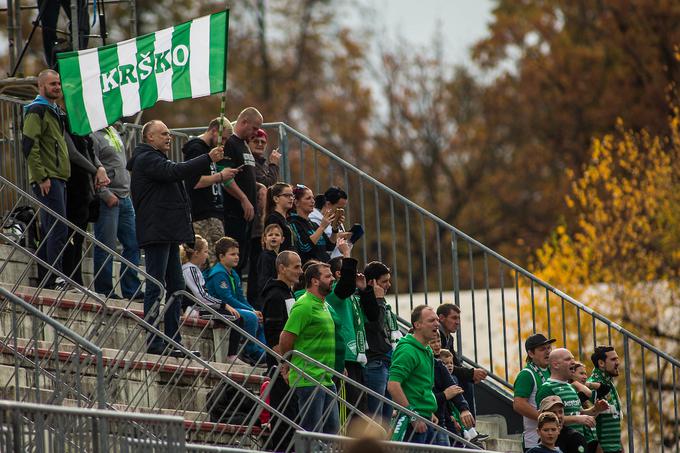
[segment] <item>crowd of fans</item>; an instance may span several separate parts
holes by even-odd
[[[137,265],[143,248],[147,274],[164,283],[167,296],[164,318],[165,334],[181,344],[180,315],[210,317],[210,312],[172,297],[173,292],[187,288],[197,298],[282,355],[294,349],[476,444],[488,437],[476,431],[475,385],[488,377],[484,369],[464,367],[453,342],[461,322],[459,306],[447,303],[435,308],[417,305],[411,314],[412,331],[403,337],[386,297],[391,285],[391,270],[376,260],[362,267],[351,255],[353,243],[361,238],[355,231],[346,231],[344,210],[349,197],[341,187],[331,187],[317,197],[309,187],[278,182],[280,152],[267,152],[267,134],[261,127],[264,118],[253,106],[243,110],[233,124],[223,117],[212,119],[205,132],[183,146],[184,162],[168,160],[172,137],[165,123],[155,119],[142,127],[142,140],[127,162],[122,142],[113,126],[84,137],[68,135],[63,113],[55,103],[61,95],[58,73],[46,69],[39,76],[39,97],[26,107],[23,144],[33,191],[38,199],[79,226],[95,221],[95,237],[113,249],[118,238],[125,258]],[[618,358],[612,347],[597,347],[592,356],[594,369],[590,377],[567,349],[550,349],[555,341],[537,333],[526,339],[527,364],[515,381],[514,409],[524,418],[524,446],[527,451],[620,452],[620,403],[612,378],[618,375]],[[340,425],[335,395],[340,384],[328,371],[293,355],[293,369],[281,369],[281,377],[270,384],[270,404],[292,418],[303,412],[301,427],[336,434]],[[394,420],[392,407],[349,386],[343,398],[374,418],[393,423],[393,439],[449,445],[449,437],[438,435],[427,425],[402,414]],[[83,244],[65,244],[68,233],[43,211],[41,221],[45,241],[37,253],[47,262],[71,276],[81,274],[67,263],[79,263]],[[158,320],[160,287],[147,281],[143,292],[137,275],[121,267],[121,297],[143,300],[146,321]],[[271,372],[279,364],[252,341],[237,355],[240,336],[232,329],[226,361],[268,366]],[[96,290],[113,298],[111,256],[99,247],[95,250]],[[186,354],[150,333],[146,351],[180,357]],[[282,406],[282,399],[293,389],[295,403]],[[320,393],[306,375],[329,389]],[[243,291],[242,277],[248,276],[247,292]],[[60,284],[46,277],[46,287]],[[93,205],[99,214],[92,220]]]

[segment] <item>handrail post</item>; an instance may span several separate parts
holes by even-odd
[[[289,148],[288,137],[286,129],[284,125],[280,124],[278,128],[279,136],[279,150],[282,155],[283,179],[285,181],[290,181],[291,175],[290,171]],[[303,162],[302,149],[301,147],[300,161]]]

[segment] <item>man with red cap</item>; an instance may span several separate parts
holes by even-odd
[[[274,184],[279,181],[279,160],[281,155],[277,149],[272,150],[268,158],[265,156],[268,137],[266,131],[260,128],[248,140],[248,146],[253,156],[255,163],[255,169],[256,181],[259,189],[263,194],[263,199],[266,199],[266,188]],[[258,278],[257,273],[257,262],[262,250],[261,237],[263,232],[264,224],[263,212],[265,211],[264,203],[257,203],[255,217],[252,226],[251,231],[249,260],[250,264],[248,276],[250,282],[256,282]],[[249,284],[247,291],[247,297],[259,310],[259,286],[256,284]]]
[[[257,182],[263,184],[266,188],[279,181],[279,162],[281,155],[278,149],[273,149],[268,157],[265,155],[268,139],[267,133],[262,129],[258,129],[254,136],[249,139],[248,144],[251,152],[255,160],[256,174],[256,178]]]

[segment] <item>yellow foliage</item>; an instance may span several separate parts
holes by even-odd
[[[592,140],[591,158],[578,176],[573,172],[568,173],[571,191],[566,198],[570,221],[556,227],[552,235],[536,253],[536,262],[532,270],[540,278],[561,289],[596,311],[675,357],[680,355],[680,338],[677,326],[680,316],[678,279],[680,266],[680,111],[676,106],[670,119],[668,136],[653,136],[645,131],[636,132],[626,129],[622,121],[618,121],[615,132]],[[564,343],[574,352],[584,349],[582,356],[590,355],[593,337],[613,343],[621,353],[622,347],[621,337],[612,337],[611,332],[586,319],[583,311],[568,310],[551,320],[554,332],[559,331],[553,326],[564,323],[568,326]],[[631,352],[630,363],[624,365],[632,370],[632,382],[642,388],[641,368],[657,369],[653,353],[642,356],[639,350]],[[660,422],[658,410],[659,399],[652,396],[654,388],[647,383],[649,393],[646,398],[653,421]],[[540,312],[536,324],[537,331],[547,331],[548,321]],[[633,395],[634,404],[642,404],[641,389],[637,388]],[[667,383],[672,379],[671,369],[658,375]],[[580,335],[573,331],[576,325]]]

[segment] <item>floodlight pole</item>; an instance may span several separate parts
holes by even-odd
[[[80,0],[71,0],[70,4],[71,18],[70,22],[71,24],[71,40],[72,50],[76,51],[79,50],[79,17],[77,9],[77,2]]]

